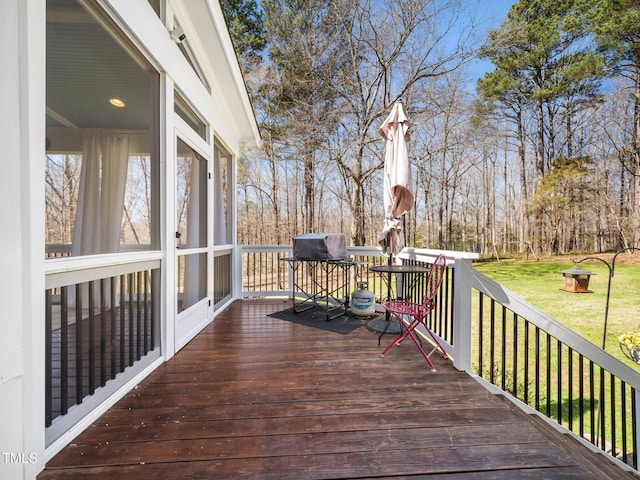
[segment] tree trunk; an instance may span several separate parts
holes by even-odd
[[[527,177],[526,172],[526,156],[524,132],[524,128],[522,115],[522,111],[520,108],[517,113],[517,132],[518,154],[520,165],[520,188],[522,197],[520,211],[520,236],[519,240],[523,246],[528,241],[529,229],[528,216],[526,212],[526,207],[528,203]]]
[[[305,230],[308,234],[314,232],[315,221],[314,220],[314,174],[314,164],[313,153],[308,149],[305,153],[303,180],[304,186],[304,215],[305,213],[304,226]]]
[[[635,61],[634,84],[634,119],[633,142],[633,151],[632,153],[633,165],[632,169],[634,177],[633,186],[633,207],[632,211],[633,237],[633,244],[630,246],[637,247],[640,245],[640,57]]]
[[[353,206],[352,210],[353,218],[352,241],[354,246],[365,246],[365,222],[364,203],[363,199],[364,193],[362,185],[358,178],[354,178],[354,185],[352,202]]]
[[[271,155],[269,161],[270,159],[271,183],[271,196],[273,200],[274,226],[275,233],[276,239],[276,244],[280,244],[282,239],[281,238],[280,215],[280,211],[279,206],[280,205],[278,193],[279,189],[278,179],[275,159],[273,155]]]
[[[545,173],[544,150],[544,121],[543,102],[538,102],[536,113],[537,133],[536,164],[537,182],[538,190],[542,185]],[[534,243],[533,247],[534,253],[537,257],[542,254],[542,240],[544,228],[543,224],[544,220],[544,213],[542,207],[538,206],[535,210]]]

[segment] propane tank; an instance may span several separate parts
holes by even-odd
[[[358,289],[352,292],[351,303],[351,311],[356,316],[361,316],[365,317],[375,315],[375,305],[373,292],[369,291],[367,282],[358,282]]]

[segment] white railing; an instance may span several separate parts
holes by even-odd
[[[292,245],[253,245],[241,247],[242,267],[242,297],[258,297],[291,296],[293,289],[293,280],[289,266],[285,259],[292,256]],[[368,271],[368,267],[387,263],[390,259],[377,247],[347,247],[347,255],[358,263],[352,276],[354,286],[360,280],[369,281],[370,286],[377,298],[384,293],[378,291],[379,283],[373,273]],[[437,255],[444,252],[437,250],[405,248],[401,253],[393,257],[393,262],[401,262],[405,261],[430,263]],[[453,265],[457,259],[464,260],[478,259],[478,255],[461,252],[445,251],[449,265]]]
[[[640,442],[640,427],[638,416],[640,404],[640,376],[638,372],[560,323],[550,316],[466,264],[461,263],[457,271],[458,282],[456,296],[465,311],[455,325],[470,357],[458,364],[492,389],[507,393],[525,410],[541,414],[566,428],[594,448],[605,451],[627,465],[638,468],[638,446]],[[478,297],[472,309],[470,293]],[[472,346],[471,338],[478,342]]]

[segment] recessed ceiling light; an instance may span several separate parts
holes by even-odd
[[[125,107],[125,103],[123,100],[116,98],[110,98],[109,101],[109,103],[116,107],[120,108]]]

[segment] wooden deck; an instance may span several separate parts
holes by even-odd
[[[38,478],[59,480],[87,478],[130,479],[289,479],[426,478],[433,480],[486,479],[612,479],[639,478],[562,434],[512,407],[505,399],[491,394],[469,376],[454,369],[449,361],[434,353],[437,372],[433,374],[409,341],[380,358],[376,335],[363,326],[346,336],[271,318],[266,315],[288,306],[282,301],[237,301],[173,358],[158,369],[50,461]]]

